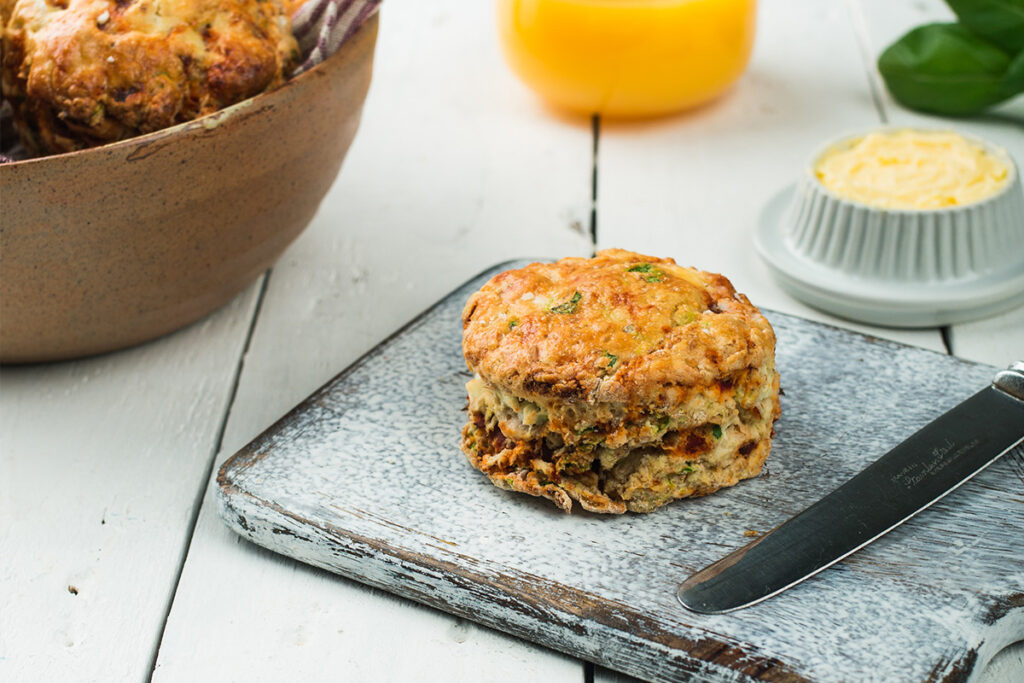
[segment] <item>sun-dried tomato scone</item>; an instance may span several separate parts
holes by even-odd
[[[298,50],[282,0],[44,0],[2,0],[2,84],[4,97],[11,102],[22,141],[35,153],[60,153],[102,144],[153,131],[205,115],[282,84],[298,59]]]
[[[757,475],[769,453],[774,423],[779,417],[779,380],[774,361],[775,335],[769,323],[723,276],[679,266],[674,262],[615,249],[599,252],[595,258],[566,258],[553,263],[537,263],[496,276],[470,297],[463,310],[463,352],[474,377],[467,385],[469,420],[463,430],[462,448],[472,464],[500,487],[547,498],[568,512],[574,499],[586,510],[610,513],[649,512],[673,499],[707,494]]]

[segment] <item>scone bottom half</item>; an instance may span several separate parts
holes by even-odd
[[[474,377],[467,384],[469,419],[462,432],[462,449],[471,463],[501,488],[547,498],[569,513],[575,500],[586,510],[599,513],[650,512],[674,499],[705,495],[758,475],[770,451],[774,423],[779,417],[779,378],[774,361],[775,334],[764,316],[722,276],[676,265],[674,261],[613,249],[599,252],[594,258],[566,258],[553,263],[538,263],[497,275],[469,298],[463,312],[463,352]]]

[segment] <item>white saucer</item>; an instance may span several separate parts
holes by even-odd
[[[796,298],[814,307],[851,320],[889,327],[934,327],[987,317],[1024,303],[1024,260],[1013,266],[975,277],[914,282],[884,280],[851,275],[811,260],[795,251],[788,236],[790,227],[783,222],[796,190],[791,185],[771,199],[762,210],[754,240],[756,248],[784,290]]]

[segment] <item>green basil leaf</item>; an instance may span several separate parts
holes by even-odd
[[[1014,95],[1004,80],[1012,61],[1009,55],[957,24],[929,24],[913,29],[884,51],[878,61],[878,67],[892,95],[905,106],[927,112],[958,116],[975,114]]]
[[[1024,50],[1022,50],[1012,62],[1008,69],[1004,78],[1004,86],[1007,91],[1015,94],[1020,93],[1024,93]]]
[[[1024,0],[946,0],[961,24],[975,34],[1014,55],[1024,49]]]

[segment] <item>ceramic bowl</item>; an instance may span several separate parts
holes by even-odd
[[[18,363],[66,359],[115,350],[158,337],[196,321],[229,301],[265,270],[306,227],[335,178],[358,126],[371,75],[378,20],[374,16],[331,57],[279,88],[200,119],[132,139],[83,151],[0,165],[3,210],[0,214],[0,362]]]
[[[823,146],[811,158],[797,183],[773,199],[764,210],[754,244],[783,288],[804,302],[842,317],[878,325],[901,327],[934,327],[988,316],[1024,302],[1024,195],[1018,168],[1007,151],[979,138],[963,135],[1009,167],[1009,181],[994,195],[974,203],[943,209],[882,209],[840,197],[824,187],[813,171],[823,154],[879,129],[842,137]]]

